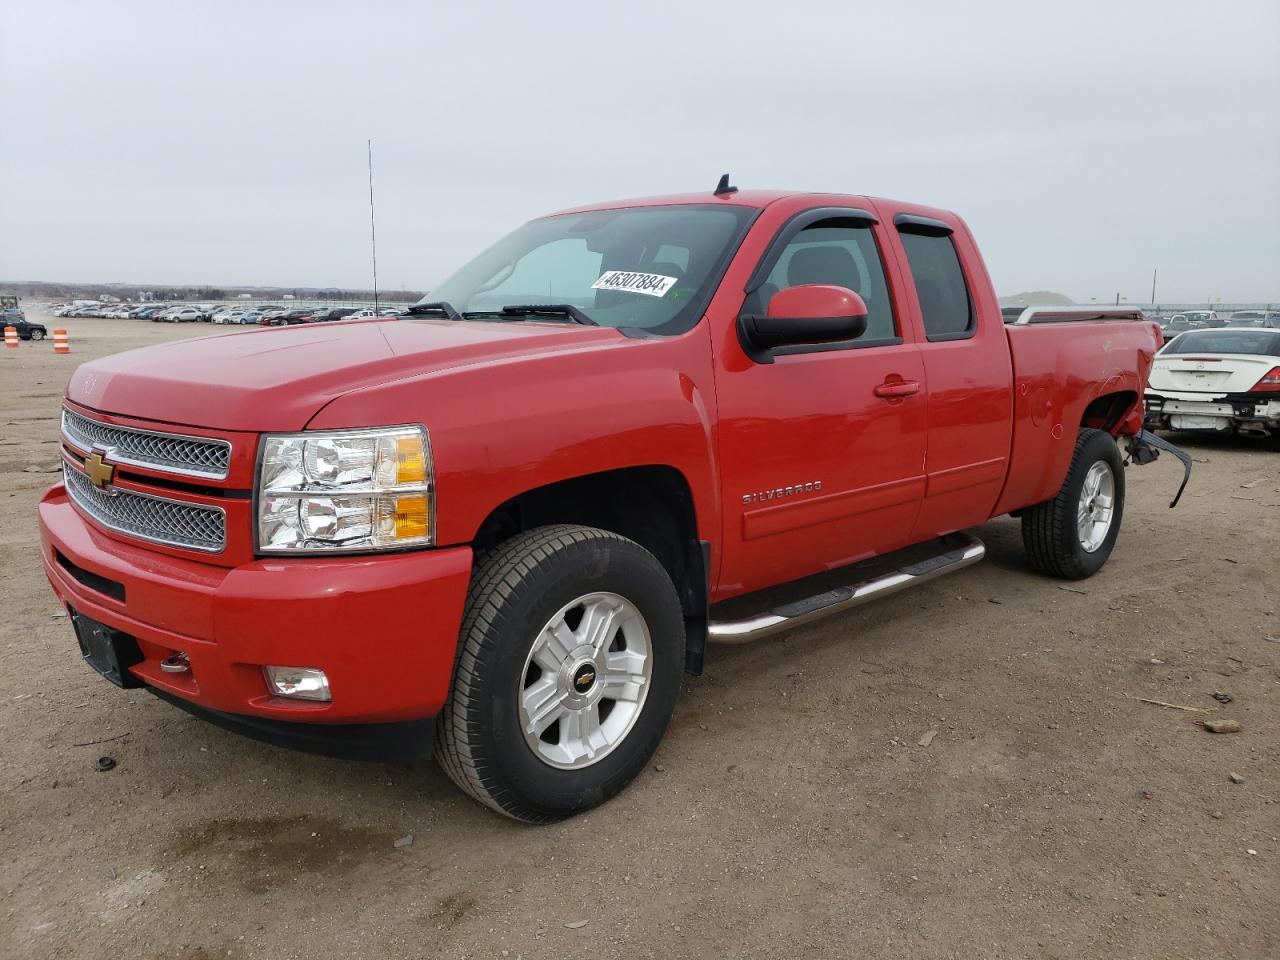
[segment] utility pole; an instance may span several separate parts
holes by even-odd
[[[1151,296],[1151,304],[1154,305],[1156,301],[1156,288],[1158,269],[1153,269],[1152,291]]]

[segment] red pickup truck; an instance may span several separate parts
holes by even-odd
[[[257,738],[332,754],[382,757],[432,751],[461,788],[502,813],[531,822],[561,818],[609,799],[641,770],[669,724],[683,670],[700,672],[707,642],[751,640],[978,561],[983,545],[961,531],[1002,514],[1020,515],[1031,568],[1057,577],[1086,578],[1105,564],[1120,529],[1125,490],[1119,439],[1144,463],[1155,451],[1142,429],[1144,384],[1160,339],[1157,326],[1129,310],[1031,310],[1006,326],[979,252],[963,220],[943,210],[860,196],[737,191],[724,182],[712,193],[601,204],[537,219],[512,232],[443,283],[407,317],[246,332],[150,347],[83,364],[69,382],[62,420],[63,479],[40,502],[44,565],[89,664],[120,686],[143,686],[176,705]],[[721,601],[927,542],[927,556],[893,572],[738,619],[719,617]]]

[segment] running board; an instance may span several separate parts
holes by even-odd
[[[788,630],[831,615],[841,613],[875,599],[913,587],[976,563],[984,557],[985,547],[981,541],[967,534],[957,533],[940,539],[936,544],[945,551],[927,559],[910,564],[890,573],[781,606],[761,615],[733,621],[710,621],[707,628],[709,642],[728,644],[742,644]]]

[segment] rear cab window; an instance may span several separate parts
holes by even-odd
[[[917,216],[900,214],[895,219],[920,307],[926,338],[930,342],[966,339],[974,336],[976,330],[974,304],[953,238],[951,227],[943,222]]]

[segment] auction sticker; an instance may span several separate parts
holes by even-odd
[[[677,278],[661,275],[622,271],[607,271],[592,285],[592,289],[609,290],[640,294],[662,298],[677,282]]]

